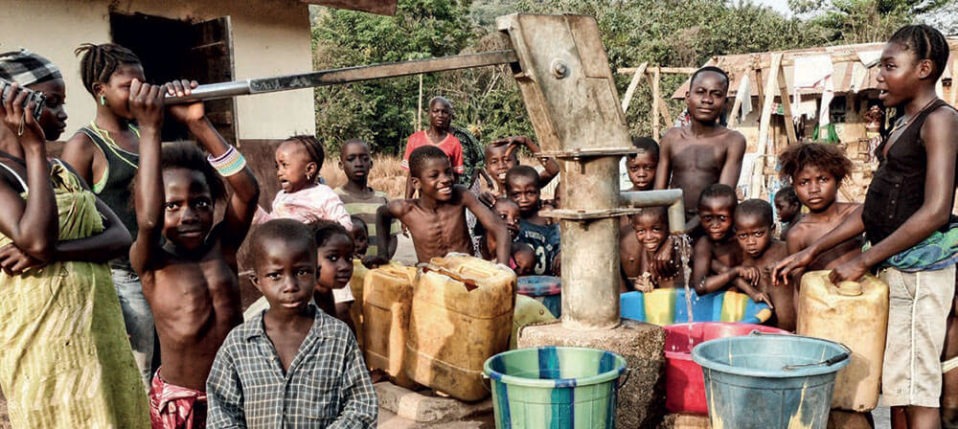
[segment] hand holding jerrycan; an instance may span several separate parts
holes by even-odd
[[[828,278],[830,271],[816,271],[803,274],[799,298],[797,334],[826,339],[845,344],[852,352],[850,363],[837,374],[832,404],[832,408],[861,412],[872,410],[877,406],[886,338],[889,300],[888,285],[871,275],[864,276],[860,282],[842,282],[837,285],[831,283]]]

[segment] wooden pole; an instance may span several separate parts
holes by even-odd
[[[764,88],[764,100],[760,118],[758,139],[757,144],[751,179],[749,186],[749,198],[759,198],[763,184],[764,170],[766,149],[768,144],[768,139],[774,95],[774,90],[777,78],[781,70],[782,57],[782,53],[773,53],[771,57],[771,65]]]
[[[784,120],[784,125],[786,129],[787,140],[789,144],[797,143],[798,142],[794,126],[792,108],[789,95],[790,93],[784,74],[784,69],[780,66],[774,73],[776,74],[778,82],[779,94],[783,108]]]
[[[423,88],[423,76],[421,73],[419,76],[419,89],[418,98],[417,119],[416,128],[418,132],[418,130],[422,130],[422,110]]]
[[[665,129],[672,127],[673,121],[667,103],[663,98],[659,98],[655,101],[660,105],[660,111],[661,115],[665,122]]]
[[[691,74],[695,72],[698,68],[688,67],[660,67],[660,72],[668,74]],[[616,69],[616,73],[621,74],[630,74],[634,73],[638,70],[642,69],[641,65],[636,68],[629,67]]]
[[[642,62],[639,67],[635,69],[631,69],[633,74],[634,74],[632,78],[625,94],[622,100],[622,111],[627,112],[629,106],[639,83],[644,76],[648,65],[648,62]],[[623,69],[619,69],[621,74]]]
[[[652,68],[653,77],[652,78],[652,95],[653,99],[651,117],[652,115],[652,126],[653,140],[660,141],[659,105],[658,101],[660,97],[660,78],[661,74],[659,65]]]

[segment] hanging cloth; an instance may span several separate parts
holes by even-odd
[[[739,123],[743,123],[748,114],[753,110],[752,101],[751,87],[749,75],[748,73],[743,73],[738,89],[735,96],[741,100],[740,109]],[[739,112],[732,112],[733,115]]]
[[[800,90],[822,88],[822,93],[818,121],[821,126],[830,124],[829,109],[830,103],[834,97],[834,89],[833,80],[834,68],[829,55],[812,55],[814,56],[795,57],[794,62],[794,90],[793,103],[800,104]]]

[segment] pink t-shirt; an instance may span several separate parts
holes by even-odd
[[[404,169],[408,170],[409,166],[408,162],[411,154],[414,150],[420,147],[430,145],[436,146],[444,152],[450,159],[451,165],[455,173],[459,174],[463,174],[465,170],[464,166],[461,142],[451,133],[447,133],[445,139],[438,144],[434,145],[424,129],[409,136],[401,165]]]
[[[272,202],[272,213],[267,213],[260,206],[253,221],[256,225],[272,219],[285,218],[295,219],[308,224],[320,220],[328,220],[342,224],[349,232],[352,227],[350,216],[337,194],[328,186],[320,184],[291,193],[280,190]]]

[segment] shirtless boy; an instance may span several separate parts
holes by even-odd
[[[629,248],[622,248],[620,252],[622,281],[620,292],[626,292],[633,289],[643,292],[650,292],[655,288],[669,288],[674,287],[676,277],[681,274],[680,263],[674,251],[669,252],[672,256],[670,264],[661,269],[657,269],[653,261],[654,256],[668,240],[667,212],[665,207],[648,207],[630,217],[629,233],[639,245],[638,249]]]
[[[781,175],[790,179],[800,202],[809,208],[809,212],[801,217],[789,230],[785,237],[788,253],[793,254],[801,251],[840,224],[861,205],[856,203],[837,202],[836,198],[840,186],[853,165],[837,146],[817,143],[804,143],[789,146],[779,157]],[[864,237],[860,234],[821,254],[805,269],[809,271],[831,269],[861,254]],[[795,271],[794,278],[799,280],[803,270]],[[799,287],[801,282],[789,282]]]
[[[735,191],[732,187],[722,184],[715,184],[706,188],[702,193],[699,200],[698,209],[705,235],[699,238],[694,244],[693,257],[692,284],[699,295],[710,293],[735,287],[745,293],[756,302],[766,302],[770,304],[768,299],[757,289],[759,273],[758,268],[742,266],[742,250],[732,231],[733,217],[737,204]]]
[[[506,197],[506,173],[512,168],[520,164],[517,154],[518,146],[525,146],[532,155],[536,157],[543,166],[543,170],[539,173],[539,182],[540,188],[545,186],[553,180],[559,172],[559,165],[552,157],[540,156],[541,148],[534,141],[525,136],[514,136],[494,141],[486,146],[484,156],[485,166],[482,172],[486,180],[475,180],[475,188],[483,199],[491,204],[497,197]]]
[[[784,240],[788,232],[798,221],[802,217],[801,210],[802,206],[793,186],[787,186],[776,192],[774,198],[775,209],[778,215],[778,220],[783,225],[779,235],[779,239]]]
[[[138,234],[130,252],[131,264],[141,278],[145,295],[153,311],[161,349],[162,365],[154,377],[150,394],[153,428],[205,427],[206,413],[205,384],[217,351],[231,329],[243,321],[237,275],[236,253],[248,231],[254,215],[259,192],[257,181],[240,154],[219,135],[205,116],[202,103],[171,107],[168,112],[185,123],[210,155],[208,159],[193,143],[160,144],[160,131],[162,127],[164,86],[150,85],[134,80],[130,88],[130,104],[141,130],[139,172],[134,187],[135,211],[137,216]],[[223,176],[232,190],[222,221],[214,226],[214,205],[216,200],[226,197],[226,190],[214,168]],[[190,86],[176,82],[170,87],[178,96],[188,93]]]
[[[623,161],[626,173],[632,186],[628,191],[643,191],[653,189],[656,171],[659,160],[659,146],[653,139],[645,137],[632,137],[632,143],[636,150],[634,154],[627,155]],[[632,217],[622,217],[620,228],[620,246],[621,265],[623,272],[623,280],[620,284],[620,292],[629,291],[633,286],[631,281],[625,280],[639,276],[642,272],[638,271],[643,248],[633,231]],[[661,261],[655,263],[661,267],[672,262],[672,254],[664,252],[656,257]]]
[[[641,191],[650,190],[654,188],[657,169],[659,164],[660,152],[659,146],[653,139],[646,137],[632,137],[632,143],[636,150],[634,154],[627,155],[625,161],[625,166],[629,179],[633,186],[629,191]]]
[[[655,178],[655,189],[678,188],[683,190],[687,221],[686,230],[691,231],[701,224],[696,216],[700,193],[711,184],[719,183],[735,188],[739,177],[746,145],[744,136],[719,124],[718,119],[725,107],[729,83],[728,75],[718,67],[704,67],[692,74],[689,90],[686,94],[686,103],[690,118],[689,126],[670,128],[660,142],[660,157]]]
[[[442,150],[434,146],[423,146],[413,151],[409,158],[410,180],[412,186],[420,192],[420,198],[414,199],[394,200],[379,208],[377,218],[377,232],[382,243],[388,242],[388,226],[393,219],[399,219],[410,231],[419,262],[428,262],[431,258],[444,256],[451,251],[472,254],[472,245],[467,227],[465,209],[469,209],[486,229],[494,234],[496,239],[496,258],[499,263],[508,264],[510,255],[510,238],[506,227],[478,198],[464,187],[455,184],[455,176],[448,158]],[[387,257],[385,246],[381,246],[378,253],[382,257]]]
[[[787,256],[786,243],[773,238],[774,228],[772,208],[768,202],[760,199],[749,199],[739,204],[734,213],[735,236],[743,252],[742,266],[758,268],[759,272],[758,289],[769,298],[775,311],[771,323],[778,328],[794,332],[796,325],[796,304],[793,290],[788,287],[773,287],[770,273],[773,265]]]

